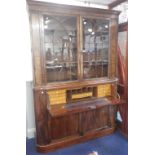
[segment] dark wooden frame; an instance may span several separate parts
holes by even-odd
[[[119,12],[117,11],[108,10],[93,8],[82,7],[74,6],[61,5],[50,3],[40,2],[27,0],[28,5],[30,18],[31,35],[33,60],[34,82],[34,97],[35,111],[36,129],[37,133],[36,134],[37,150],[41,152],[45,152],[73,144],[85,141],[86,140],[94,138],[114,132],[115,128],[115,121],[116,105],[119,103],[116,98],[117,94],[117,76],[116,78],[117,70],[117,41],[118,19]],[[55,14],[72,15],[77,17],[78,24],[77,25],[77,30],[79,33],[77,36],[78,64],[78,81],[61,82],[47,83],[46,79],[45,58],[44,46],[43,25],[43,15],[47,14]],[[82,17],[92,16],[99,18],[106,19],[110,21],[110,40],[109,53],[110,57],[109,66],[109,74],[107,78],[101,78],[84,80],[82,75],[83,71],[83,63],[81,58],[82,52]],[[96,86],[100,84],[106,84],[109,83],[113,86],[112,96],[115,98],[104,104],[103,103],[97,111],[97,107],[91,106],[86,110],[80,112],[80,107],[76,109],[77,111],[78,119],[80,119],[76,122],[82,124],[78,126],[78,130],[73,128],[74,127],[72,117],[76,119],[75,114],[70,113],[66,116],[59,116],[59,119],[52,117],[48,111],[48,100],[47,91],[55,89],[70,89],[78,87],[91,86]],[[99,128],[103,120],[97,121],[102,115],[108,122],[109,126],[103,128]],[[55,135],[61,134],[64,135],[64,138],[55,140],[51,138],[51,133],[55,133]],[[68,128],[68,130],[62,130],[57,134],[55,130],[57,123],[60,128]],[[68,133],[69,130],[74,133],[78,131],[79,135],[74,135],[70,137],[65,137]],[[90,119],[85,127],[81,121],[86,118]],[[81,132],[83,130],[88,130],[85,128],[93,128],[93,130],[85,133]],[[95,124],[91,124],[95,117],[97,119]],[[67,121],[68,126],[64,125],[64,121]],[[51,126],[55,121],[55,124]]]

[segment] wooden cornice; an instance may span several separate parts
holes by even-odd
[[[104,9],[100,8],[84,7],[72,5],[60,4],[49,2],[38,1],[30,0],[26,0],[29,7],[29,10],[38,11],[45,11],[49,12],[51,11],[57,12],[61,12],[61,13],[65,11],[68,12],[75,12],[73,13],[78,14],[82,12],[87,12],[88,15],[88,12],[92,12],[98,14],[103,14],[116,15],[116,16],[120,14],[120,11]],[[52,7],[52,10],[51,9]]]

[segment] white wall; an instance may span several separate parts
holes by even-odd
[[[35,123],[34,110],[33,95],[33,85],[32,81],[27,81],[26,84],[26,136],[27,138],[31,138],[35,137]]]
[[[1,1],[0,10],[1,27],[0,30],[0,99],[1,103],[0,112],[1,131],[0,133],[1,141],[3,141],[3,147],[1,147],[1,154],[9,154],[24,155],[26,151],[25,139],[26,135],[26,105],[27,101],[26,88],[26,81],[32,81],[32,65],[30,39],[29,23],[28,16],[26,8],[26,0],[15,0],[13,1]]]
[[[34,138],[35,136],[35,122],[34,109],[33,92],[33,84],[32,80],[33,82],[32,71],[33,73],[32,68],[32,59],[31,48],[30,31],[29,21],[28,14],[28,10],[26,10],[26,12],[25,16],[22,17],[25,18],[26,25],[25,26],[25,30],[26,32],[28,37],[29,37],[27,41],[28,43],[27,50],[27,54],[26,59],[27,59],[26,63],[27,69],[26,84],[25,82],[26,88],[26,137],[29,138]]]

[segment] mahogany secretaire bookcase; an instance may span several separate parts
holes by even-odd
[[[117,67],[117,39],[118,17],[119,12],[110,10],[74,6],[32,1],[27,0],[28,5],[31,31],[32,52],[33,58],[34,91],[35,120],[36,122],[36,142],[37,150],[41,152],[45,152],[73,144],[81,142],[107,134],[113,133],[115,129],[115,118],[118,101],[117,96],[117,80],[116,76],[117,72],[116,65]]]

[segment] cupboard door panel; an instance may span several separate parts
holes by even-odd
[[[51,119],[51,127],[52,125],[51,132],[51,138],[54,139],[59,139],[64,138],[68,136],[72,136],[73,135],[78,134],[79,122],[79,115],[77,114],[73,115],[66,116],[54,118]]]
[[[80,118],[81,122],[80,121],[81,125],[80,123],[81,128],[80,129],[81,134],[82,134],[89,131],[94,130],[108,126],[109,116],[109,110],[107,105],[106,107],[99,109],[85,112],[80,114]]]
[[[81,116],[80,117],[80,121],[81,125],[80,123],[81,130],[81,132],[80,130],[81,134],[86,133],[84,132],[89,131],[95,129],[95,112],[93,109],[92,111],[88,111],[80,114]]]
[[[108,126],[109,116],[109,110],[107,105],[106,107],[96,110],[96,129],[101,128]]]

